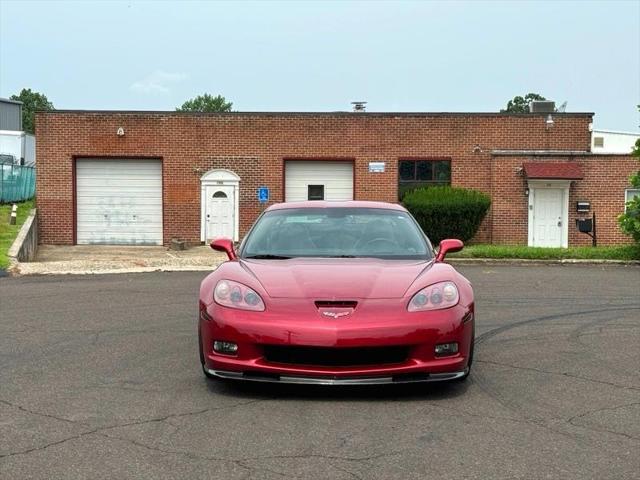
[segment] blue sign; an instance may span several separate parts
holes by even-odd
[[[257,192],[258,200],[261,203],[265,203],[269,201],[269,188],[267,187],[259,187]]]

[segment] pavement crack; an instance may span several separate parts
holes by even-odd
[[[27,455],[36,452],[41,451],[53,446],[59,445],[71,440],[78,439],[84,436],[96,433],[98,429],[95,429],[90,431],[85,432],[65,438],[60,440],[36,447],[16,452],[12,452],[5,454],[0,455],[0,459],[20,455]]]
[[[169,414],[164,416],[149,419],[139,420],[102,427],[97,427],[87,431],[58,440],[54,442],[20,451],[0,455],[0,459],[18,455],[25,455],[59,445],[71,440],[77,439],[87,435],[96,434],[109,438],[117,438],[126,441],[130,440],[114,436],[111,436],[101,433],[118,428],[163,422],[169,419],[186,417],[198,415],[211,411],[236,408],[263,401],[266,399],[258,399],[214,408],[207,408],[189,412],[177,413]],[[0,399],[0,402],[19,409],[31,414],[43,416],[88,428],[88,425],[71,420],[30,411]],[[141,443],[140,445],[151,449],[153,448]],[[178,452],[165,452],[168,453],[180,453]]]
[[[234,461],[218,457],[208,456],[196,454],[195,453],[182,450],[174,450],[166,449],[128,438],[115,435],[110,435],[106,434],[101,431],[96,431],[95,433],[107,439],[120,441],[155,452],[165,454],[179,455],[190,459],[211,461],[218,462],[223,462],[234,463]]]
[[[358,457],[349,457],[332,455],[316,454],[300,454],[278,455],[251,457],[243,458],[242,461],[251,461],[277,459],[305,459],[316,458],[326,460],[334,460],[350,462],[363,463],[380,458],[401,455],[403,452],[392,452],[390,453],[384,453],[375,455]]]
[[[44,417],[67,423],[86,428],[90,428],[90,426],[82,422],[71,420],[67,418],[61,417],[55,415],[39,412],[29,409],[21,405],[15,404],[6,400],[0,399],[0,403],[17,409],[28,414]]]
[[[603,381],[577,375],[567,372],[557,372],[539,369],[531,367],[520,366],[498,362],[477,359],[476,362],[507,367],[514,369],[532,371],[545,374],[556,375],[577,379],[589,382],[611,386],[618,388],[637,391],[640,391],[640,388],[632,386],[622,385],[616,383]]]
[[[567,419],[566,422],[576,427],[599,432],[608,433],[625,437],[634,440],[640,440],[640,437],[617,431],[612,430],[605,428],[598,428],[592,425],[586,425],[574,422],[577,420],[600,412],[613,411],[623,408],[640,405],[640,402],[633,402],[611,407],[605,407],[587,411],[573,416]]]
[[[132,421],[126,423],[122,423],[100,428],[97,430],[100,432],[125,427],[143,425],[153,423],[163,422],[169,419],[181,418],[186,417],[194,416],[209,412],[221,410],[237,408],[264,401],[267,399],[258,399],[217,407],[209,407],[194,411],[179,413],[174,413],[158,417],[147,419],[140,419]]]
[[[336,463],[331,463],[332,467],[349,475],[351,478],[355,478],[357,480],[363,480],[363,477],[353,472],[352,471],[335,464]]]

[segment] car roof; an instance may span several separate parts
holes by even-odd
[[[289,209],[298,209],[313,208],[317,209],[330,208],[349,208],[382,209],[402,211],[407,211],[404,207],[398,204],[382,202],[368,201],[317,201],[312,201],[279,203],[269,206],[266,211]]]

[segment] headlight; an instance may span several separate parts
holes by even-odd
[[[413,296],[407,307],[409,312],[437,310],[449,308],[455,306],[459,301],[459,295],[458,290],[455,284],[451,282],[439,282],[422,289]]]
[[[216,285],[214,292],[214,299],[216,303],[226,307],[245,310],[260,311],[265,311],[265,305],[259,294],[252,289],[240,283],[229,280],[220,280]]]

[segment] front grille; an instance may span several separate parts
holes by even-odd
[[[355,348],[334,348],[316,347],[263,345],[264,358],[270,362],[288,364],[319,366],[329,366],[333,367],[342,366],[389,364],[402,363],[407,359],[410,347],[404,346],[371,347]]]

